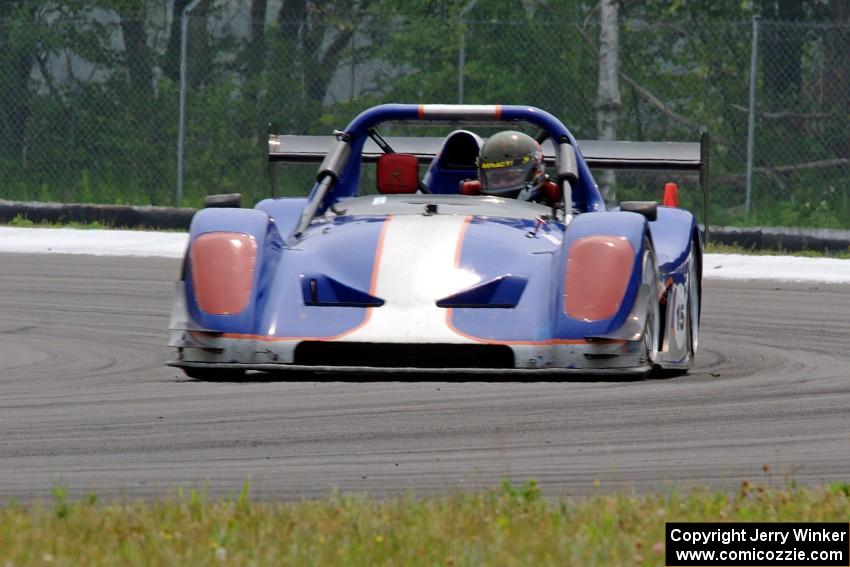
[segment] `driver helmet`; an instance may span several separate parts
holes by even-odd
[[[543,154],[540,144],[530,136],[518,131],[502,131],[488,138],[482,148],[476,163],[483,194],[512,198],[519,197],[531,201],[533,191],[545,177],[545,168],[543,162]]]

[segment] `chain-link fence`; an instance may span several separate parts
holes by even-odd
[[[752,179],[749,200],[749,218],[780,225],[808,225],[850,228],[850,25],[812,25],[756,21],[753,26],[754,48],[757,60],[752,108],[730,103],[730,112],[752,112]],[[728,184],[740,185],[739,178],[732,178]],[[724,183],[729,176],[720,176],[717,183]]]
[[[192,10],[187,28],[184,205],[198,205],[205,194],[238,191],[249,201],[269,195],[265,140],[269,123],[276,132],[325,134],[342,127],[360,110],[381,102],[536,104],[561,118],[581,140],[597,137],[598,13],[577,3],[481,2],[295,2],[255,1],[201,0]],[[713,134],[712,223],[850,227],[850,24],[788,24],[763,21],[709,21],[680,24],[623,14],[620,20],[620,102],[617,139],[695,141],[703,129]],[[16,0],[0,2],[0,199],[176,204],[180,83],[180,15],[190,0],[124,2],[123,9],[92,1],[57,3]],[[619,171],[614,189],[619,198],[657,197],[669,175],[643,179]],[[295,194],[306,192],[313,169],[280,175],[283,192]],[[702,197],[685,190],[686,203],[698,208]],[[750,62],[755,48],[756,73],[751,97]],[[748,184],[748,155],[752,156],[751,180]],[[694,187],[695,180],[677,179]]]

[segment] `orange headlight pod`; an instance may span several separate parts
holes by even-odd
[[[634,263],[634,250],[630,242],[624,238],[600,235],[580,238],[573,242],[569,248],[564,287],[564,310],[567,315],[579,320],[594,321],[608,319],[617,313],[631,277]]]
[[[257,251],[256,241],[253,237],[245,234],[232,232],[211,232],[200,235],[193,241],[190,252],[191,274],[195,297],[201,310],[212,315],[229,315],[238,313],[245,309],[250,301]]]

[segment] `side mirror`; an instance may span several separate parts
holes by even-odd
[[[655,221],[657,218],[657,202],[653,201],[625,201],[620,203],[620,209],[621,211],[638,213],[646,217],[648,221]]]
[[[203,204],[204,208],[241,208],[241,193],[229,193],[227,194],[217,194],[205,196]]]

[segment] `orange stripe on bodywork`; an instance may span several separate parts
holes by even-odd
[[[495,120],[501,120],[502,109],[502,105],[495,105],[494,116]]]
[[[388,215],[383,223],[376,246],[375,257],[374,257],[369,291],[370,295],[375,295],[377,288],[378,274],[380,262],[383,250],[384,243],[389,224],[392,219],[392,215]]]
[[[634,250],[630,242],[623,238],[599,235],[580,238],[573,242],[569,249],[564,288],[564,312],[575,319],[593,321],[608,319],[617,313],[627,288],[634,263]]]
[[[231,315],[243,311],[250,302],[257,251],[256,241],[253,237],[245,234],[232,232],[211,232],[200,235],[193,241],[190,253],[191,275],[196,300],[200,309],[207,313],[215,315]]]
[[[459,233],[458,240],[455,247],[454,256],[454,266],[459,269],[460,265],[460,262],[463,244],[467,230],[472,220],[473,216],[468,216],[463,220],[463,225]]]
[[[418,116],[419,120],[424,120],[425,118],[425,106],[424,104],[420,104],[419,106],[418,104]]]
[[[454,257],[454,267],[459,269],[464,240],[469,226],[473,217],[468,215],[463,221],[463,225],[459,233],[458,239],[455,246]],[[456,328],[452,320],[453,308],[446,308],[446,323],[451,331],[463,337],[473,340],[480,341],[479,339],[467,335]]]

